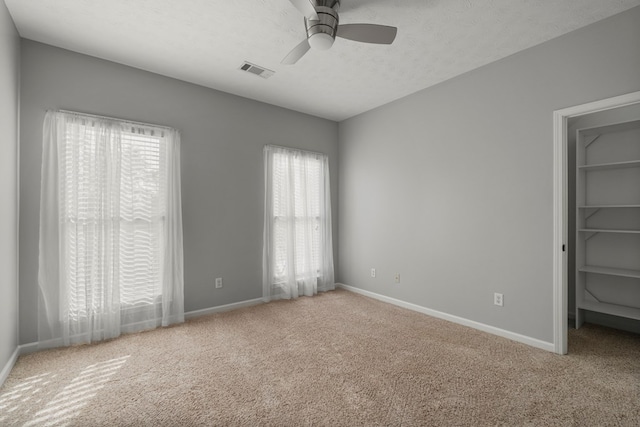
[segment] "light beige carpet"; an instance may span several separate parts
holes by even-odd
[[[179,326],[131,335],[100,344],[41,352],[21,357],[0,392],[0,426],[29,425],[119,426],[124,425],[173,426],[187,425],[274,426],[320,425],[325,426],[461,426],[508,425],[640,426],[640,336],[589,325],[570,332],[570,355],[560,356],[344,291],[334,291],[311,298],[278,302],[199,318]]]

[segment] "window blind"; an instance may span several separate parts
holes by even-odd
[[[165,146],[159,137],[137,133],[135,128],[119,133],[97,128],[92,121],[87,121],[85,125],[67,128],[67,141],[77,141],[65,145],[61,177],[64,183],[65,234],[68,284],[70,290],[68,307],[70,316],[81,318],[102,305],[105,299],[117,299],[123,307],[139,304],[153,304],[161,294],[161,261],[164,247],[162,235],[166,194],[166,163]],[[120,286],[112,291],[105,285],[115,279]],[[107,157],[118,157],[118,162],[95,161]]]

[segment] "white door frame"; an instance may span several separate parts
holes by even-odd
[[[640,91],[558,110],[553,112],[554,126],[554,179],[553,214],[554,218],[553,259],[553,313],[554,335],[554,351],[559,354],[567,354],[568,312],[567,251],[563,251],[563,246],[568,244],[567,231],[568,218],[567,211],[568,190],[567,185],[567,155],[568,133],[567,123],[570,118],[638,103],[640,103]]]

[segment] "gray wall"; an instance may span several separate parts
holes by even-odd
[[[2,153],[0,157],[0,372],[4,368],[18,344],[18,314],[17,299],[18,291],[17,268],[18,244],[18,183],[17,178],[18,156],[19,69],[20,63],[20,45],[19,36],[3,1],[0,1],[0,149]]]
[[[262,297],[262,260],[263,180],[262,147],[270,143],[323,152],[329,155],[332,181],[333,217],[337,218],[337,123],[257,102],[102,60],[30,41],[22,40],[21,140],[20,295],[20,339],[23,344],[37,340],[37,298],[38,230],[42,128],[45,110],[58,108],[105,115],[176,127],[182,132],[182,173],[185,277],[185,311],[192,311]],[[214,289],[214,277],[224,277],[223,289]],[[333,236],[337,243],[337,220]],[[247,79],[258,78],[248,74]]]
[[[339,129],[340,151],[340,249],[339,280],[343,283],[548,342],[553,342],[552,266],[553,220],[553,131],[552,114],[554,110],[640,90],[640,6],[629,11],[568,34],[340,123]],[[504,293],[504,307],[493,306],[493,292]],[[401,284],[394,284],[394,273],[401,273]],[[377,268],[377,278],[369,277],[371,267]]]

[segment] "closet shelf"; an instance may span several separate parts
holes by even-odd
[[[631,307],[614,304],[600,302],[582,301],[578,303],[578,308],[581,309],[597,312],[639,320],[640,320],[640,309],[633,307]]]
[[[638,270],[623,269],[617,268],[594,266],[586,265],[577,269],[582,272],[624,277],[635,278],[640,279],[640,271]]]
[[[640,204],[630,204],[626,205],[588,205],[578,206],[579,209],[597,209],[618,208],[640,208]]]
[[[627,230],[605,229],[588,229],[582,228],[584,229],[578,229],[579,232],[600,233],[610,233],[629,234],[640,234],[640,230]]]
[[[618,162],[612,163],[608,163],[589,165],[584,165],[578,166],[579,169],[589,171],[594,170],[617,169],[631,168],[636,167],[640,167],[640,160],[635,160],[633,161]]]

